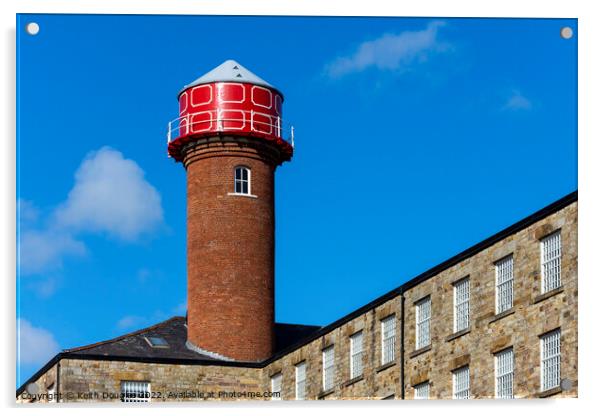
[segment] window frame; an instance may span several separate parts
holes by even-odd
[[[272,396],[271,395],[271,400],[282,400],[282,372],[280,372],[273,374],[270,378],[270,385]],[[278,380],[279,389],[275,391],[276,380]],[[278,396],[274,396],[273,393],[275,393],[278,392]]]
[[[131,403],[132,402],[151,402],[151,398],[152,394],[151,385],[150,381],[125,380],[121,380],[120,387],[120,396],[121,402]],[[137,395],[134,397],[125,397],[128,395]],[[144,397],[139,397],[143,395]]]
[[[430,295],[421,299],[415,303],[416,326],[415,331],[415,348],[418,350],[429,346],[431,342],[430,328],[431,324],[432,308],[431,298]],[[425,306],[428,305],[428,308]]]
[[[327,391],[333,389],[335,385],[335,349],[334,345],[330,345],[322,350],[322,387],[323,391]],[[330,361],[328,358],[328,354],[332,354]]]
[[[395,361],[396,335],[396,331],[397,327],[396,322],[396,314],[390,314],[381,320],[381,365],[388,364]]]
[[[562,287],[562,247],[561,228],[540,239],[540,259],[541,281],[541,295]],[[552,264],[552,269],[555,273],[554,275],[550,275],[551,272],[550,267],[546,267],[550,264]],[[552,257],[549,252],[557,252],[556,256]],[[554,241],[557,237],[556,247],[554,247]],[[557,261],[557,267],[553,264]]]
[[[251,168],[245,165],[238,165],[234,167],[234,189],[233,194],[238,195],[252,195],[252,175]],[[247,192],[244,192],[244,187],[245,183],[247,187]],[[239,179],[238,175],[239,171],[242,172]],[[237,190],[239,183],[240,185],[240,191]],[[244,178],[244,173],[246,173],[247,179]]]
[[[509,347],[494,354],[494,365],[495,387],[495,397],[499,399],[510,399],[514,398],[514,380],[515,364],[513,347]],[[508,386],[506,378],[511,379]],[[509,390],[509,394],[505,393]]]
[[[350,344],[350,379],[354,379],[359,377],[363,375],[363,331],[361,330],[349,336]]]
[[[512,309],[514,302],[514,258],[513,253],[500,259],[494,263],[495,267],[495,306],[496,314],[502,313]]]
[[[417,384],[413,386],[414,392],[414,400],[426,400],[430,399],[430,383],[428,380]],[[421,394],[419,393],[423,391],[424,388],[426,391],[426,395]]]
[[[295,400],[306,400],[306,374],[307,366],[306,361],[301,361],[295,365]],[[303,376],[302,378],[300,377],[301,373]]]
[[[560,386],[561,380],[561,361],[562,357],[561,338],[561,333],[560,328],[548,332],[540,336],[540,390],[543,392]],[[552,385],[549,380],[550,376],[555,376],[555,381]],[[557,351],[550,352],[550,349],[554,349],[556,345],[549,345],[552,343],[557,344]],[[550,366],[548,362],[553,362]],[[552,339],[557,337],[557,340]]]
[[[469,365],[465,365],[456,369],[452,371],[452,399],[470,399],[470,370]],[[460,379],[464,374],[464,371],[466,371],[466,387],[460,390],[457,388],[465,386],[458,385],[465,381]]]
[[[470,277],[465,277],[453,283],[453,293],[454,309],[453,330],[454,333],[467,330],[470,328]],[[466,284],[466,293],[458,293],[465,288],[462,287]],[[459,300],[459,295],[467,297]],[[460,327],[460,323],[465,323],[465,326]],[[464,309],[464,304],[467,307]]]

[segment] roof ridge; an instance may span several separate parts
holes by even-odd
[[[276,325],[285,325],[298,326],[311,327],[320,328],[323,326],[321,325],[305,324],[295,323],[279,322],[275,322]]]
[[[175,320],[180,319],[186,319],[182,316],[173,316],[173,317],[145,328],[130,332],[108,340],[96,342],[96,343],[86,345],[67,349],[63,349],[62,352],[69,353],[93,348],[98,346],[112,343],[117,342],[125,338],[137,335],[157,328],[167,324]]]

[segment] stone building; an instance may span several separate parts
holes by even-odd
[[[274,209],[273,186],[275,168],[292,157],[294,137],[283,138],[282,93],[235,61],[227,61],[180,91],[180,113],[169,148],[170,155],[186,167],[188,184],[188,314],[109,340],[60,352],[16,391],[18,402],[258,400],[407,399],[577,397],[577,191],[570,194],[405,283],[326,327],[274,323]]]

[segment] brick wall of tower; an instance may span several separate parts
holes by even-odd
[[[188,339],[195,345],[205,350],[241,361],[260,361],[272,355],[274,340],[274,165],[263,149],[244,145],[239,142],[224,143],[220,141],[199,146],[188,154],[185,163],[187,170],[187,235],[188,287]],[[251,169],[251,196],[234,195],[234,169],[241,165]]]

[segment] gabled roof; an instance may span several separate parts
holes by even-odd
[[[186,317],[176,316],[152,326],[111,339],[84,346],[62,350],[64,355],[77,354],[78,357],[85,356],[98,356],[145,359],[185,359],[219,361],[226,361],[206,354],[200,353],[188,348],[186,344],[187,336]],[[276,352],[283,350],[295,343],[320,329],[320,326],[275,323]],[[168,346],[151,346],[151,338],[160,338],[166,342]]]
[[[185,317],[177,316],[152,326],[108,340],[84,346],[64,350],[63,353],[76,353],[79,355],[97,355],[126,357],[149,358],[158,358],[197,359],[216,360],[215,358],[194,351],[186,347],[187,331]],[[161,338],[167,342],[167,347],[152,347],[148,340],[152,337]]]
[[[194,86],[218,82],[231,82],[248,83],[266,87],[277,91],[281,96],[282,94],[278,89],[249,70],[234,60],[227,60],[221,64],[192,82],[183,87],[178,96],[185,90]]]

